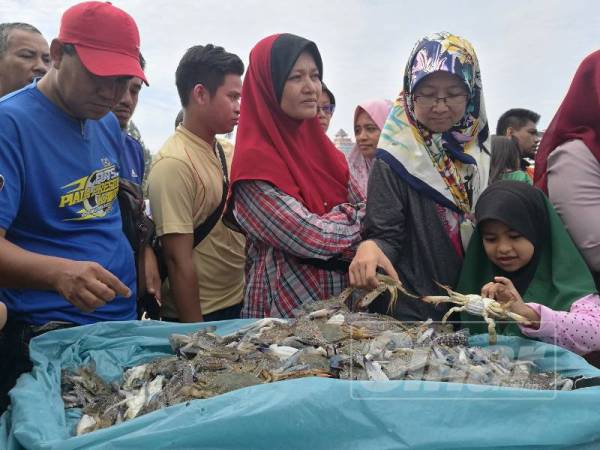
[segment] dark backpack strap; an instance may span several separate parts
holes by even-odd
[[[221,145],[217,142],[216,146],[218,155],[220,160],[223,174],[223,189],[221,201],[218,207],[204,222],[194,229],[194,236],[193,247],[195,247],[204,240],[220,219],[224,209],[227,197],[229,183],[227,165],[225,155]]]
[[[229,182],[228,178],[227,165],[224,152],[218,141],[217,144],[217,149],[223,173],[223,190],[221,202],[215,211],[202,223],[197,226],[194,230],[193,248],[195,248],[210,232],[221,218],[227,198]],[[164,281],[168,275],[168,271],[165,259],[162,251],[162,247],[158,238],[154,240],[153,246],[158,262],[161,281]]]
[[[141,186],[126,179],[120,178],[119,182],[118,199],[122,220],[122,224],[123,230],[130,243],[132,248],[136,254],[136,260],[140,250],[151,242],[152,236],[154,233],[154,224],[151,219],[146,216],[145,211],[145,205]]]

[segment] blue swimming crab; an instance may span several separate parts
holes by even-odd
[[[361,296],[351,309],[356,310],[364,310],[377,298],[386,291],[389,292],[390,296],[389,308],[392,309],[398,298],[398,294],[401,293],[409,297],[418,298],[406,290],[401,282],[395,280],[389,276],[381,274],[377,274],[378,283],[376,287]],[[354,286],[350,286],[343,291],[336,297],[328,301],[334,304],[337,303],[341,305],[347,305],[351,297],[354,292],[364,292],[365,290]]]
[[[481,316],[488,325],[489,342],[493,346],[497,340],[495,325],[495,319],[517,321],[519,324],[528,325],[532,324],[528,319],[518,314],[512,312],[508,309],[509,305],[504,305],[498,302],[493,299],[474,294],[462,294],[454,291],[448,286],[436,283],[449,294],[446,296],[424,296],[419,299],[431,304],[450,303],[458,305],[451,308],[441,319],[444,324],[452,313],[465,311],[473,315]]]

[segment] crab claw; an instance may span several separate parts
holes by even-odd
[[[418,299],[427,303],[434,304],[445,303],[452,302],[452,299],[448,296],[423,296]]]
[[[357,306],[360,309],[365,309],[377,298],[384,292],[387,290],[391,291],[385,283],[380,282],[378,286],[374,289],[369,292],[365,295],[358,301]]]
[[[452,296],[458,294],[450,288],[450,286],[442,284],[435,280],[433,280],[436,285],[445,291],[446,291],[447,294],[452,297]]]
[[[390,294],[390,299],[388,307],[390,313],[393,309],[395,304],[398,299],[398,291],[405,295],[412,298],[419,298],[406,290],[401,282],[395,280],[387,275],[377,274],[377,278],[379,281],[378,286],[373,290],[366,294],[357,304],[358,308],[363,309],[367,308],[378,296],[387,290]]]
[[[377,277],[381,282],[386,284],[388,290],[394,289],[409,297],[414,298],[419,298],[419,297],[409,292],[400,281],[395,280],[389,276],[380,274],[378,274]]]

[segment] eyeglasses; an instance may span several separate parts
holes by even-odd
[[[335,105],[333,104],[325,104],[323,105],[319,105],[317,106],[318,112],[322,112],[327,115],[331,115],[333,114],[335,109]]]
[[[468,98],[468,94],[459,94],[445,97],[425,96],[414,96],[413,98],[415,102],[422,106],[427,108],[432,107],[438,103],[439,101],[443,101],[447,106],[461,106],[466,103]]]

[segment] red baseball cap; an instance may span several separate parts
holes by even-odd
[[[107,2],[90,1],[77,4],[65,11],[62,17],[58,39],[64,43],[73,44],[82,63],[88,71],[97,76],[132,76],[140,78],[148,85],[145,75],[140,64],[140,40],[138,28],[133,18],[124,11]]]

